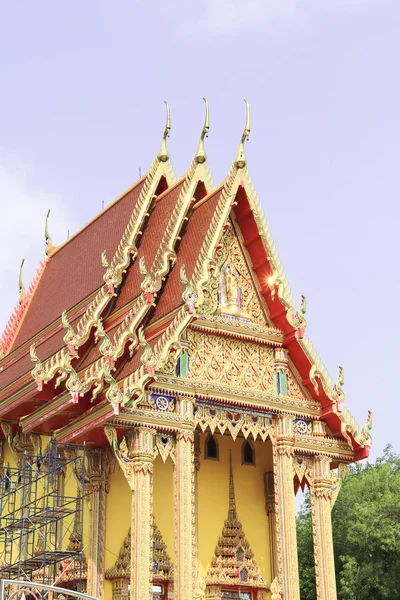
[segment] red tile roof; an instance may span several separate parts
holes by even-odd
[[[198,258],[215,210],[221,195],[222,185],[215,190],[205,199],[201,201],[190,217],[185,234],[183,236],[177,254],[177,261],[172,271],[169,273],[168,278],[157,304],[153,317],[151,321],[153,323],[163,317],[183,303],[182,296],[184,289],[180,279],[180,268],[184,263],[186,270],[186,275],[190,281]]]
[[[13,345],[14,349],[31,338],[45,327],[61,316],[62,312],[71,308],[88,296],[103,284],[104,269],[101,263],[101,253],[105,250],[109,258],[114,255],[143,186],[143,179],[124,196],[105,210],[66,243],[57,250],[48,262]]]
[[[118,310],[124,306],[139,295],[142,291],[140,286],[143,278],[139,270],[139,262],[141,257],[144,256],[147,270],[151,268],[163,235],[168,223],[174,207],[178,199],[184,183],[185,179],[184,177],[160,196],[151,214],[140,243],[138,256],[128,272],[125,280],[122,285],[120,292],[113,308],[113,312]]]

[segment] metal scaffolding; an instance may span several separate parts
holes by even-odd
[[[3,466],[0,484],[0,578],[31,581],[46,584],[62,584],[68,580],[68,587],[80,588],[83,570],[82,565],[83,554],[82,539],[85,475],[85,446],[58,444],[54,441],[50,441],[44,454],[35,456],[24,452],[20,467]]]

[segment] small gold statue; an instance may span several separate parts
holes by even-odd
[[[237,276],[233,267],[229,263],[222,272],[222,275],[220,285],[220,306],[218,313],[236,316],[241,316],[242,314],[239,301],[240,295],[240,289],[237,282]]]

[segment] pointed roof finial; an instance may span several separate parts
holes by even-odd
[[[208,135],[209,127],[210,127],[209,120],[209,109],[208,100],[204,97],[203,97],[206,107],[206,113],[204,126],[202,131],[195,158],[196,162],[200,164],[204,163],[206,160],[206,153],[204,147],[204,138]]]
[[[25,287],[23,283],[22,276],[23,267],[25,259],[22,259],[19,272],[19,292],[20,296],[19,297],[19,304],[22,304],[23,301],[26,293],[26,291]]]
[[[228,520],[237,520],[236,503],[235,499],[234,484],[233,476],[232,461],[232,452],[230,449],[230,467],[229,490],[229,507]]]
[[[167,101],[163,100],[166,106],[167,112],[167,119],[162,142],[158,158],[162,162],[167,162],[169,158],[169,155],[167,147],[166,140],[169,135],[171,128],[170,113],[170,109]]]
[[[245,140],[249,138],[250,132],[250,108],[248,100],[244,98],[246,105],[246,123],[239,147],[239,149],[235,160],[235,164],[238,169],[246,167],[246,159],[244,149],[244,144]]]
[[[53,246],[51,237],[49,233],[49,226],[48,228],[49,223],[50,209],[49,209],[46,216],[45,227],[45,238],[46,248],[45,252],[47,256],[48,255],[50,248]]]

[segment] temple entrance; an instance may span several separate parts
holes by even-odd
[[[203,589],[210,600],[261,600],[267,597],[272,579],[272,569],[269,519],[266,509],[265,475],[272,471],[272,447],[269,439],[254,439],[253,435],[245,437],[242,433],[236,434],[235,439],[228,433],[222,434],[216,429],[207,428],[204,432],[199,433],[197,451],[199,458],[199,468],[197,476],[198,494],[198,535],[199,567],[204,575]],[[241,415],[236,415],[237,422]],[[198,581],[199,589],[203,588]]]

